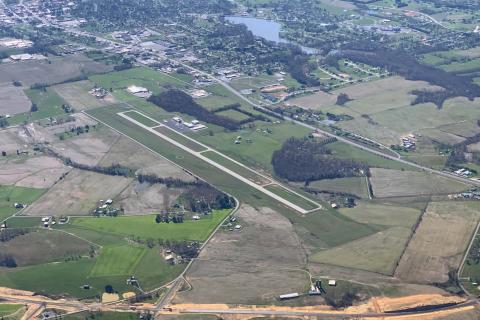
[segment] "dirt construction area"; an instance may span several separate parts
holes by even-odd
[[[84,110],[97,107],[105,106],[116,102],[115,98],[110,94],[105,97],[101,99],[95,97],[88,92],[95,86],[92,82],[86,80],[84,81],[73,82],[62,84],[56,85],[52,87],[55,92],[77,111]]]
[[[480,216],[480,208],[479,203],[463,201],[450,201],[446,202],[434,202],[430,203],[395,272],[395,276],[403,280],[418,283],[440,283],[448,281],[448,271],[457,269],[470,240],[471,235],[475,229]]]
[[[0,84],[0,115],[13,115],[25,112],[29,110],[31,106],[31,102],[24,92],[22,87],[17,87],[10,84]]]
[[[125,189],[133,180],[123,177],[103,175],[91,172],[81,171],[74,169],[61,182],[57,184],[33,204],[24,211],[24,214],[30,216],[37,216],[50,215],[54,216],[71,215],[88,215],[99,204],[99,200],[113,199]]]
[[[180,293],[175,297],[175,303],[231,303],[260,304],[274,300],[280,294],[305,291],[310,285],[308,275],[300,269],[305,267],[306,256],[290,222],[280,214],[269,209],[263,209],[259,211],[244,204],[237,212],[238,223],[242,225],[242,229],[238,231],[222,231],[217,233],[195,261],[186,275],[186,279],[193,286],[193,290]]]
[[[10,128],[8,129],[4,129],[0,130],[0,151],[4,151],[8,153],[6,154],[15,153],[17,149],[22,149],[26,147],[26,142],[23,137],[24,130],[19,128]]]
[[[370,181],[373,189],[374,196],[378,198],[412,196],[457,193],[467,190],[469,186],[463,183],[432,174],[423,172],[407,171],[403,171],[379,168],[372,168]]]

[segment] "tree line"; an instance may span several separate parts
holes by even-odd
[[[307,182],[323,179],[327,179],[365,175],[369,168],[364,164],[351,160],[346,160],[337,158],[332,155],[330,150],[325,147],[323,143],[314,141],[307,138],[300,139],[293,137],[284,142],[281,149],[274,152],[271,161],[275,174],[290,181]]]
[[[178,89],[172,89],[157,95],[153,95],[148,98],[148,101],[164,109],[169,112],[178,112],[187,114],[196,118],[199,120],[220,126],[232,131],[240,129],[241,124],[238,122],[230,118],[218,115],[208,110],[199,104],[188,94]]]

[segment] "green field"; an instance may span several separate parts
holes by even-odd
[[[186,88],[190,86],[190,84],[183,81],[176,75],[170,75],[145,67],[140,67],[121,71],[108,73],[109,74],[97,75],[91,76],[89,79],[103,88],[117,90],[122,90],[132,85],[148,88],[147,89],[156,94],[165,90],[164,86],[171,85],[180,88]]]
[[[90,273],[90,277],[112,276],[131,275],[147,250],[146,248],[129,245],[123,245],[121,246],[112,246],[103,248],[100,255]]]
[[[10,186],[0,186],[0,222],[20,210],[14,207],[14,203],[20,203],[29,205],[41,196],[45,191],[44,189],[38,189],[22,187]]]
[[[0,318],[3,319],[3,317],[10,315],[16,312],[23,307],[23,305],[17,304],[0,304]]]
[[[203,146],[194,141],[193,141],[182,135],[166,127],[159,127],[154,129],[157,131],[162,134],[178,142],[192,150],[196,152],[206,151],[206,147]]]
[[[65,295],[74,296],[80,298],[94,297],[104,292],[105,285],[111,284],[115,290],[119,292],[135,291],[133,287],[126,284],[126,276],[102,276],[90,277],[91,270],[96,266],[97,258],[80,258],[82,259],[67,262],[51,263],[19,268],[9,269],[3,271],[0,275],[0,286],[5,286],[18,289],[34,291],[43,294],[47,294],[56,296]],[[171,281],[183,270],[184,265],[173,265],[167,264],[163,258],[159,255],[158,249],[146,249],[145,253],[138,263],[136,267],[132,272],[139,281],[144,290],[151,290]],[[92,288],[89,290],[82,289],[83,284],[89,284]]]
[[[87,217],[77,218],[71,218],[71,222],[74,226],[78,226],[90,229],[95,231],[108,233],[116,235],[141,237],[143,239],[153,238],[154,239],[177,240],[193,240],[202,241],[206,240],[211,233],[220,222],[229,214],[230,210],[218,210],[207,216],[203,216],[200,221],[187,220],[183,223],[155,223],[155,215],[137,216],[124,216],[113,218],[109,217],[91,218]]]
[[[364,198],[368,198],[368,189],[365,177],[350,177],[346,178],[327,179],[310,182],[308,187],[318,190],[334,192],[347,193],[355,195]]]
[[[231,109],[230,110],[222,111],[215,114],[232,119],[238,121],[242,121],[250,118],[246,115],[238,111]]]
[[[320,207],[314,203],[303,198],[279,185],[269,185],[264,188],[272,192],[277,195],[278,195],[294,204],[295,204],[306,210],[310,210],[317,209]]]
[[[140,113],[135,111],[133,111],[125,113],[125,115],[139,122],[144,125],[149,127],[153,127],[158,125],[160,124],[146,117]]]
[[[212,151],[208,151],[201,154],[202,155],[229,169],[241,175],[246,178],[259,184],[265,184],[271,181],[266,179],[252,171],[228,159],[216,152]]]
[[[64,111],[61,107],[65,102],[62,98],[55,93],[53,89],[47,88],[45,92],[39,89],[31,89],[25,90],[26,94],[31,101],[37,105],[39,111],[33,112],[27,112],[15,115],[10,118],[9,121],[10,124],[19,124],[25,121],[34,121],[46,118],[58,116],[65,115]]]

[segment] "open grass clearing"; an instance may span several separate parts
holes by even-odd
[[[181,89],[187,88],[191,85],[181,80],[173,75],[169,75],[153,69],[145,67],[140,67],[99,75],[95,75],[88,78],[93,82],[108,90],[112,89],[114,90],[125,89],[132,85],[148,88],[147,89],[156,94],[166,90],[165,86],[174,86]]]
[[[253,171],[228,159],[216,152],[212,151],[208,151],[201,154],[221,165],[229,169],[258,184],[262,185],[271,182],[270,180],[261,176],[257,174]]]
[[[53,117],[66,114],[61,107],[65,102],[62,98],[55,93],[51,88],[47,88],[46,91],[38,89],[29,89],[25,90],[26,94],[31,101],[37,105],[38,111],[34,112],[30,112],[30,108],[28,108],[28,111],[14,115],[8,120],[10,124],[18,124],[22,123],[26,121],[34,121],[46,118]]]
[[[146,252],[148,248],[129,245],[121,245],[119,246],[110,246],[102,248],[100,255],[90,273],[90,277],[132,275],[136,267]]]
[[[407,248],[395,272],[395,276],[403,280],[421,283],[440,283],[448,281],[449,277],[448,275],[449,271],[457,269],[470,240],[472,232],[475,230],[480,216],[480,207],[478,203],[467,201],[445,201],[443,202],[431,202],[428,207]]]
[[[392,274],[411,233],[410,228],[398,227],[392,227],[388,229],[381,231],[369,236],[328,250],[317,252],[310,257],[311,261],[320,263],[331,264],[348,268],[359,269],[380,273],[388,275]]]
[[[288,190],[281,186],[276,184],[272,184],[265,187],[268,190],[295,204],[306,210],[310,210],[317,209],[320,207],[317,205],[312,201],[310,201]]]
[[[368,189],[365,177],[349,177],[345,178],[328,179],[313,181],[308,184],[308,187],[318,190],[339,193],[346,193],[355,195],[362,198],[368,198]]]
[[[375,224],[387,226],[397,226],[411,228],[417,221],[421,213],[418,209],[401,206],[388,203],[383,204],[383,203],[378,204],[376,203],[360,201],[354,208],[343,208],[338,211],[344,215],[360,223],[371,224]]]
[[[164,126],[156,128],[155,129],[156,131],[178,142],[192,150],[196,152],[198,152],[205,151],[207,148],[201,145],[193,140],[188,138]]]
[[[202,215],[200,221],[187,220],[183,223],[155,223],[155,215],[133,216],[122,216],[114,218],[107,217],[93,218],[86,217],[78,218],[71,218],[71,222],[74,226],[78,226],[101,232],[111,233],[115,235],[139,237],[143,239],[153,238],[154,239],[177,240],[191,240],[204,241],[222,220],[229,214],[230,210],[216,210],[206,217]]]
[[[149,127],[152,127],[157,126],[161,123],[156,122],[136,111],[130,111],[123,113],[127,116]]]
[[[0,242],[0,253],[12,256],[15,260],[18,266],[25,266],[57,261],[63,261],[70,258],[88,254],[91,245],[87,242],[62,232],[49,231],[45,230],[35,230],[20,236],[18,236],[6,242]],[[9,227],[11,223],[7,222]]]
[[[5,317],[9,315],[11,315],[23,308],[23,305],[19,304],[0,304],[0,317]]]
[[[223,111],[217,113],[217,115],[229,118],[230,119],[232,119],[236,121],[243,121],[249,119],[249,116],[246,115],[236,110],[232,109]]]
[[[23,204],[30,205],[40,197],[45,191],[45,189],[38,189],[22,187],[10,186],[0,186],[0,222],[22,209],[15,208],[14,204],[19,203]]]
[[[457,193],[467,190],[470,186],[464,183],[437,175],[425,172],[402,171],[378,168],[372,168],[370,181],[373,189],[374,196],[379,198],[408,196],[429,195]]]

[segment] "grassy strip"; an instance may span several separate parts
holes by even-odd
[[[246,178],[259,184],[265,184],[270,182],[269,180],[259,175],[254,172],[249,170],[242,166],[237,164],[221,155],[213,151],[208,151],[201,154],[208,158],[229,169],[241,175]]]
[[[153,127],[159,125],[159,123],[155,122],[136,111],[130,111],[132,112],[127,112],[125,115],[143,124],[144,125],[149,127]]]
[[[172,139],[197,152],[205,151],[206,149],[205,147],[181,135],[165,127],[159,127],[154,129],[157,131],[162,134]]]
[[[0,304],[0,317],[2,317],[7,316],[16,312],[21,308],[24,306],[17,304]]]
[[[309,210],[318,209],[318,206],[311,202],[291,192],[283,187],[279,185],[269,185],[264,188],[291,202],[292,203],[297,205],[306,210]]]

